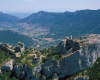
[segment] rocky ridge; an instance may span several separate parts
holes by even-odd
[[[61,55],[60,59],[58,60],[51,58],[53,59],[48,60],[43,63],[44,62],[40,61],[44,58],[42,56],[38,63],[36,63],[34,67],[30,68],[29,66],[22,64],[24,65],[21,65],[17,63],[14,64],[13,67],[12,71],[18,79],[33,80],[38,80],[40,79],[45,80],[49,79],[56,80],[62,79],[64,80],[68,78],[68,77],[73,75],[74,74],[75,74],[84,70],[92,67],[94,63],[97,59],[99,56],[100,58],[100,35],[95,34],[91,34],[91,35],[82,36],[82,37],[76,39],[68,38],[60,42],[60,44],[58,45],[56,49],[56,52],[53,56],[57,55]],[[37,52],[36,53],[34,53],[38,56],[36,57],[39,57],[44,54],[42,54],[38,55],[40,54]],[[83,77],[82,80],[86,80],[85,79],[89,80],[89,78],[87,77]],[[79,80],[82,78],[78,78],[75,80]],[[40,59],[40,58],[36,58],[38,59]],[[7,66],[6,63],[5,65]],[[9,65],[8,66],[9,68]],[[1,69],[2,71],[2,68]]]

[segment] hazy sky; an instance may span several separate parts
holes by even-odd
[[[57,12],[72,11],[84,9],[100,9],[100,0],[0,0],[0,11],[5,12],[35,12],[42,11]]]

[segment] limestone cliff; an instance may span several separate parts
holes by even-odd
[[[62,53],[64,53],[64,59],[63,57],[60,61],[54,60],[46,61],[48,62],[44,63],[42,70],[43,70],[44,74],[46,74],[47,77],[51,77],[55,72],[59,78],[72,75],[78,72],[88,68],[92,67],[92,66],[98,57],[100,57],[100,36],[98,35],[91,34],[93,35],[89,35],[82,38],[84,39],[79,39],[79,42],[80,46],[82,41],[82,47],[81,45],[79,50],[79,48],[74,51],[75,52],[71,51],[72,52],[68,53],[68,49],[65,48],[67,47],[72,44],[72,43],[67,46],[66,43],[68,43],[68,41],[60,43],[60,44],[57,48],[57,52],[62,49]],[[69,47],[72,48],[73,51],[73,47]]]
[[[29,80],[46,80],[50,78],[54,79],[55,80],[63,79],[67,78],[72,75],[82,71],[89,68],[93,66],[94,62],[96,61],[99,56],[100,58],[100,35],[92,34],[91,35],[87,35],[76,39],[66,39],[60,42],[61,43],[57,46],[56,50],[56,54],[55,52],[52,56],[55,56],[54,54],[58,55],[62,55],[61,56],[59,60],[57,60],[53,57],[53,58],[48,60],[44,62],[42,62],[42,57],[41,60],[34,65],[37,65],[32,68],[28,67],[30,66],[22,65],[21,63],[21,65],[16,63],[13,65],[13,69],[11,69],[14,74],[18,79]],[[88,80],[90,79],[87,77],[84,77],[83,76],[83,80],[87,79]],[[78,80],[82,79],[81,77],[79,77],[77,78],[75,79]],[[49,53],[45,55],[51,54]],[[42,53],[40,56],[42,55],[44,56]],[[39,53],[38,56],[36,57],[39,57]],[[10,68],[9,65],[8,67]]]

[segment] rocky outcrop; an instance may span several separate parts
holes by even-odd
[[[25,72],[23,66],[16,64],[15,63],[13,70],[12,70],[16,77],[21,79],[25,77]],[[27,70],[28,72],[28,67]],[[25,65],[25,67],[26,67],[26,66]]]
[[[39,80],[37,79],[40,78],[35,76],[36,73],[41,71],[41,65],[39,65],[33,68],[31,68],[25,65],[18,65],[17,63],[14,65],[13,72],[18,79],[27,80]]]
[[[9,53],[11,56],[16,57],[14,53],[15,52],[13,52],[3,44],[1,42],[0,45],[0,49],[1,49]]]
[[[58,78],[63,77],[70,75],[72,75],[78,72],[88,68],[92,67],[92,66],[96,60],[98,56],[99,58],[100,54],[100,44],[90,44],[92,45],[84,46],[83,44],[83,48],[75,52],[71,55],[68,57],[66,57],[59,61],[54,60],[50,60],[45,63],[44,64],[42,67],[43,72],[48,76],[46,77],[49,77],[53,75],[53,73],[58,73],[56,74],[60,77]]]
[[[40,59],[38,57],[37,59],[33,59],[33,62],[31,63],[35,64],[40,62]]]
[[[15,48],[15,52],[23,52],[25,50],[25,46],[24,43],[20,42],[18,42],[18,44]]]
[[[24,51],[25,50],[25,46],[24,43],[20,42],[17,43],[19,44],[15,47],[10,46],[12,45],[0,43],[0,49],[1,49],[7,52],[12,56],[15,58],[18,57],[20,57],[20,53]]]
[[[89,80],[89,77],[85,76],[81,76],[83,77],[79,77],[73,80]]]
[[[18,46],[15,47],[15,52],[18,53],[16,52],[21,52],[21,48]]]
[[[54,60],[50,60],[44,63],[44,66],[43,64],[42,69],[44,73],[47,77],[49,77],[53,76],[54,73],[56,73],[58,77],[58,78],[62,78],[66,76],[70,76],[76,73],[89,68],[93,66],[94,62],[96,61],[99,56],[100,58],[100,42],[98,41],[100,39],[97,37],[98,40],[96,41],[89,39],[91,40],[86,40],[88,41],[92,40],[91,41],[91,44],[90,42],[86,42],[86,41],[85,39],[85,45],[84,43],[80,49],[79,48],[79,43],[75,43],[75,42],[71,40],[67,40],[66,42],[61,42],[59,46],[58,44],[57,51],[59,53],[63,53],[62,55],[65,57],[60,60],[61,61]],[[68,47],[71,47],[72,49],[72,51],[68,53],[69,50],[71,50],[67,48]],[[75,46],[77,47],[78,44],[78,48],[74,48],[76,47]],[[66,51],[66,48],[68,49]],[[74,50],[76,51],[73,51]]]
[[[44,63],[46,64],[42,65],[42,70],[47,76],[48,77],[53,76],[53,73],[57,72],[55,73],[60,73],[60,66],[58,61],[54,60],[50,60],[46,62]]]
[[[45,57],[41,55],[39,57],[35,58],[34,58],[32,63],[34,64],[38,63],[39,65]]]
[[[65,80],[65,78],[72,75],[89,68],[93,66],[94,62],[96,61],[99,56],[100,58],[100,37],[96,36],[94,40],[94,37],[92,36],[93,37],[89,36],[91,37],[84,37],[86,38],[82,41],[81,39],[81,42],[83,42],[82,47],[79,46],[80,42],[77,42],[71,39],[67,39],[66,41],[62,41],[58,46],[56,52],[57,55],[61,54],[60,55],[62,56],[60,60],[49,60],[44,63],[42,63],[42,56],[39,56],[41,57],[36,59],[38,60],[34,60],[33,63],[36,64],[38,64],[33,68],[31,68],[25,65],[21,65],[16,63],[12,68],[11,67],[11,62],[6,63],[5,65],[1,67],[1,70],[7,71],[11,71],[11,70],[18,79],[27,80],[37,80],[41,78],[41,80],[45,80],[49,78],[51,78],[55,80],[59,80],[60,79]],[[89,78],[87,77],[79,77],[74,80],[89,80]],[[13,69],[13,70],[11,69],[14,68]]]
[[[0,68],[0,74],[1,72],[1,66]]]
[[[12,71],[13,67],[13,60],[8,61],[4,66],[1,67],[2,72],[3,71]]]
[[[78,50],[80,49],[80,47],[79,43],[74,41],[75,40],[69,39],[64,39],[66,40],[59,42],[61,43],[57,46],[56,53],[59,54],[65,54],[65,55]]]

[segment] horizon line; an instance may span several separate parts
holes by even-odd
[[[21,11],[15,12],[11,12],[9,11],[10,12],[6,11],[8,12],[4,11],[0,11],[0,12],[5,13],[34,13],[43,12],[41,11],[46,12],[54,13],[58,13],[71,12],[75,12],[85,10],[100,10],[100,9],[81,9],[79,10],[69,11],[65,10],[67,11],[47,11],[43,10],[37,11],[30,12],[32,11],[28,12],[24,12],[26,11],[20,12]]]

